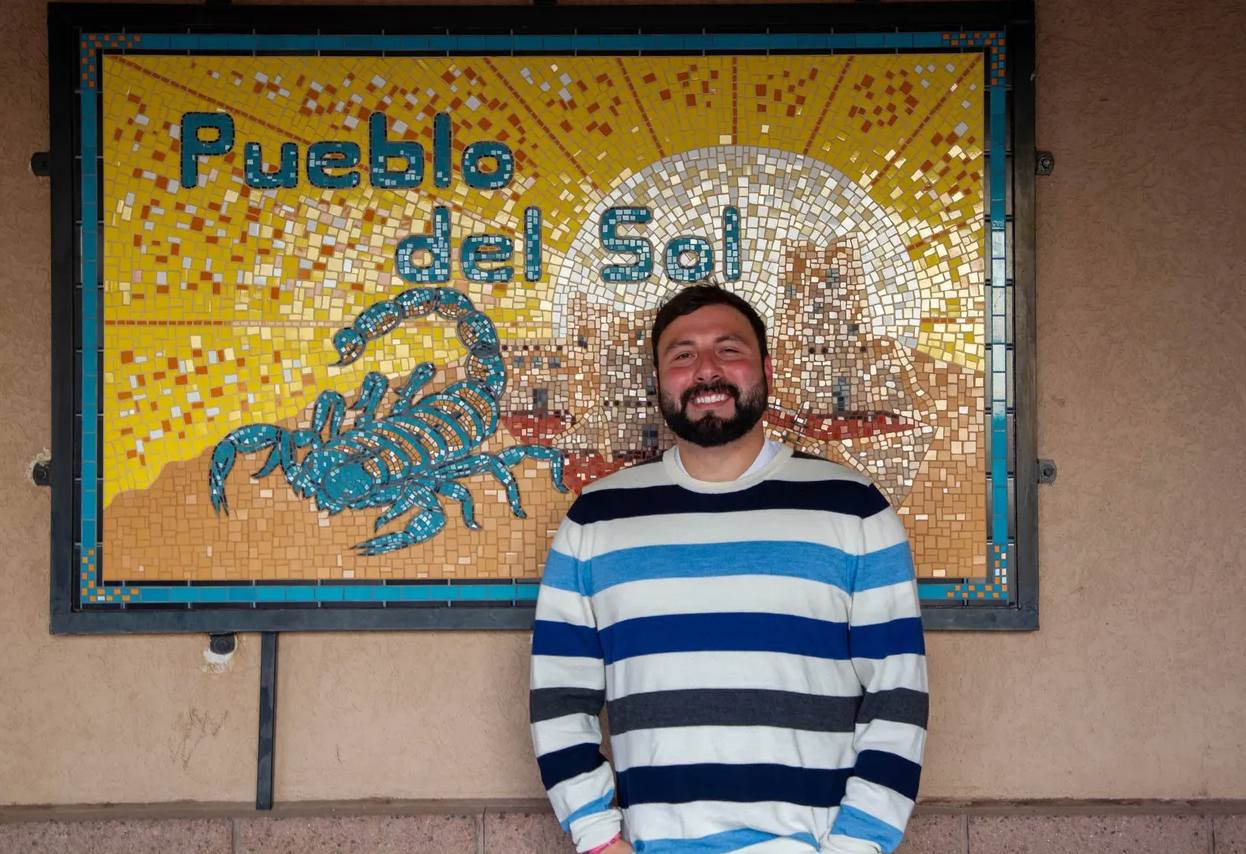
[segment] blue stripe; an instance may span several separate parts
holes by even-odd
[[[580,562],[568,555],[551,549],[548,555],[541,580],[542,584],[561,590],[569,591],[583,594],[580,584]]]
[[[600,644],[607,665],[634,656],[667,653],[703,651],[761,651],[792,654],[827,659],[849,659],[848,624],[788,615],[761,613],[708,613],[643,617],[622,621],[600,631]]]
[[[827,808],[837,806],[843,797],[852,769],[813,769],[767,764],[698,764],[688,765],[635,767],[618,773],[618,801],[621,809],[644,803],[687,803],[706,800],[745,803],[772,801]]]
[[[909,799],[915,801],[918,793],[921,773],[920,765],[902,757],[888,752],[875,750],[864,750],[859,753],[856,760],[855,775],[859,778],[891,789]]]
[[[693,513],[718,513],[781,509],[810,510],[839,513],[866,518],[886,508],[888,503],[875,486],[845,480],[834,480],[803,482],[768,480],[748,489],[734,492],[710,494],[696,492],[672,485],[625,489],[605,489],[582,493],[567,513],[569,519],[582,525],[617,519]]]
[[[808,833],[796,833],[789,836],[783,836],[751,829],[739,829],[691,839],[669,839],[635,840],[634,847],[637,854],[724,854],[775,839],[784,838],[794,839],[808,844],[815,849],[819,847],[816,837]]]
[[[860,570],[856,573],[853,583],[853,592],[861,592],[914,580],[915,572],[910,545],[907,541],[869,553],[862,557]]]
[[[892,620],[882,623],[851,627],[848,633],[848,642],[851,649],[851,658],[882,659],[892,655],[912,654],[925,655],[924,636],[921,617],[911,617]]]
[[[584,743],[559,750],[538,757],[538,763],[544,787],[549,790],[562,782],[592,771],[606,762],[605,758],[600,752],[598,744]]]
[[[903,831],[854,807],[846,805],[842,806],[830,832],[834,834],[847,836],[872,842],[878,845],[884,854],[889,854],[897,848],[903,838]]]
[[[849,590],[859,559],[832,547],[813,543],[759,540],[746,542],[647,546],[613,551],[593,558],[583,574],[587,595],[594,595],[616,585],[636,581],[675,578],[704,578],[749,575],[789,577],[829,584],[845,591]]]
[[[602,658],[601,644],[597,632],[592,627],[572,625],[565,623],[539,620],[534,623],[532,654],[565,657],[582,657],[598,659]]]
[[[579,819],[606,811],[610,806],[614,796],[614,790],[612,789],[606,795],[588,803],[572,812],[565,820],[561,821],[560,825],[564,831],[569,832],[571,824]]]

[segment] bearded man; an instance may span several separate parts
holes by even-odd
[[[857,472],[765,438],[762,421],[774,375],[761,318],[746,301],[716,286],[689,286],[660,309],[651,334],[661,409],[678,442],[660,458],[619,472],[587,486],[568,512],[552,544],[539,594],[531,660],[530,721],[541,777],[558,818],[579,851],[594,854],[878,854],[898,847],[917,795],[929,711],[924,641],[911,553],[901,521],[878,489]],[[600,752],[602,705],[607,705],[613,766]]]

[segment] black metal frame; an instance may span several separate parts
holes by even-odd
[[[533,623],[534,607],[463,605],[433,607],[324,605],[312,608],[171,607],[164,609],[89,611],[76,608],[75,485],[78,469],[76,410],[75,209],[74,89],[79,32],[303,32],[413,34],[515,34],[636,33],[835,32],[1007,29],[1013,110],[1014,351],[1015,489],[1016,538],[1012,566],[1016,594],[1008,603],[986,602],[926,607],[922,618],[928,629],[991,630],[1034,630],[1038,625],[1034,218],[1035,107],[1034,84],[1034,18],[1032,1],[1006,2],[686,6],[291,7],[210,5],[50,4],[48,13],[52,196],[53,494],[51,554],[51,632],[61,634],[449,629],[529,629]]]

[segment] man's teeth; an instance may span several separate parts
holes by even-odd
[[[719,393],[697,396],[692,400],[699,405],[707,405],[720,403],[728,400],[728,395]]]

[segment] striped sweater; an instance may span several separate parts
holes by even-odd
[[[640,854],[810,854],[891,852],[899,843],[918,791],[928,706],[923,634],[911,554],[901,522],[877,488],[848,468],[784,448],[760,470],[727,484],[693,480],[668,453],[660,460],[621,471],[586,488],[570,509],[553,542],[540,588],[532,648],[530,720],[541,775],[558,818],[582,853],[609,841],[621,829]],[[598,714],[607,705],[614,770],[602,753]]]

